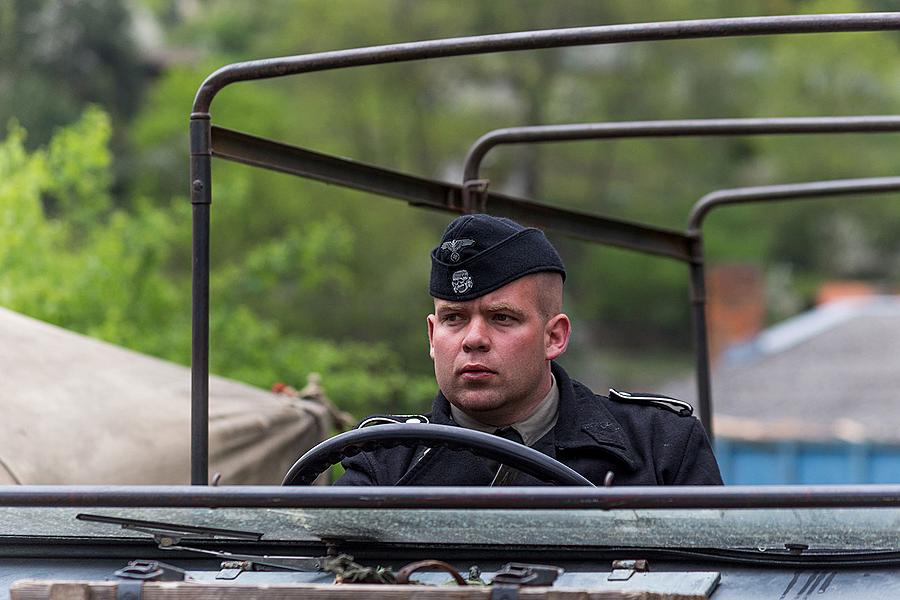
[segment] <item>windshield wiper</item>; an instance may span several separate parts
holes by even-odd
[[[117,525],[124,529],[150,534],[161,550],[180,550],[210,555],[228,561],[247,561],[254,564],[296,571],[320,571],[324,562],[324,557],[281,556],[238,554],[230,552],[204,549],[181,545],[182,539],[200,539],[204,538],[259,541],[264,534],[255,532],[162,522],[79,513],[75,516],[77,520],[106,523]]]
[[[219,538],[257,541],[264,537],[262,533],[172,523],[80,513],[75,518],[82,521],[99,522],[119,525],[124,529],[150,534],[160,546],[170,546],[178,543],[185,538]]]
[[[181,550],[215,556],[226,561],[246,561],[258,565],[263,565],[288,570],[305,572],[322,570],[325,558],[319,557],[285,556],[240,554],[224,551],[210,550],[178,545],[167,546],[159,545],[160,549],[167,550]]]

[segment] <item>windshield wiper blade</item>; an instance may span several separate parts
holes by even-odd
[[[80,513],[75,516],[77,520],[105,523],[117,525],[124,529],[150,534],[161,550],[180,550],[211,555],[229,561],[248,561],[255,564],[297,571],[317,571],[322,569],[324,558],[299,556],[278,556],[243,554],[238,554],[225,551],[210,550],[180,545],[183,539],[195,539],[208,538],[232,540],[247,540],[258,541],[263,537],[263,533],[144,520]]]
[[[145,520],[79,513],[75,518],[82,521],[98,522],[119,525],[124,529],[150,534],[159,546],[171,546],[177,544],[184,538],[203,538],[249,540],[257,541],[261,539],[264,534],[255,532],[207,527]]]

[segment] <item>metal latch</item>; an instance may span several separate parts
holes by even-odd
[[[183,581],[187,578],[186,573],[183,569],[164,563],[158,561],[134,560],[124,567],[114,572],[116,576],[122,579],[148,581]]]
[[[564,569],[555,566],[517,563],[508,563],[492,578],[492,585],[517,585],[540,586],[551,586],[559,576],[564,573]]]
[[[606,580],[610,581],[627,581],[635,572],[649,572],[649,564],[647,560],[643,559],[635,560],[617,560],[612,562],[612,571]]]
[[[214,578],[218,580],[234,580],[244,571],[253,571],[253,563],[250,561],[223,561],[220,566],[220,570]]]
[[[135,560],[113,573],[122,581],[117,582],[116,591],[116,600],[141,600],[142,594],[142,584],[146,581],[183,581],[188,578],[185,571],[177,567],[156,561]]]
[[[491,600],[518,600],[518,590],[520,586],[551,586],[559,576],[564,573],[564,569],[554,566],[517,563],[508,563],[502,567],[500,571],[496,573],[491,582],[492,589]]]
[[[477,180],[469,180],[464,183],[462,189],[462,212],[465,214],[471,214],[481,212],[487,212],[486,208],[487,192],[490,182],[488,179],[479,179]]]

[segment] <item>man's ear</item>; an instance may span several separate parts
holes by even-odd
[[[571,330],[571,325],[567,315],[560,313],[548,320],[545,329],[545,354],[547,360],[554,360],[564,353],[567,347],[569,341]]]
[[[434,359],[434,347],[433,342],[434,326],[436,318],[434,314],[427,315],[427,325],[429,344],[429,354],[432,360]]]

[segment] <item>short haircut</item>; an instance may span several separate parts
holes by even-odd
[[[539,311],[543,319],[546,321],[562,312],[563,294],[563,278],[559,273],[553,272],[541,272],[528,276],[534,278],[536,289],[537,303]]]

